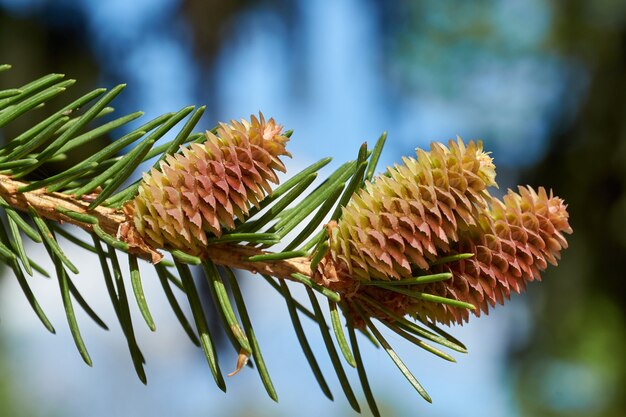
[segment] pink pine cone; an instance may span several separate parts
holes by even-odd
[[[220,237],[224,229],[234,229],[236,219],[245,219],[251,206],[255,206],[272,191],[270,183],[278,183],[277,171],[285,172],[285,167],[279,156],[290,155],[284,147],[289,138],[281,134],[283,128],[272,119],[267,120],[260,114],[259,118],[251,115],[251,121],[231,121],[231,125],[220,123],[216,135],[207,131],[205,143],[182,146],[180,153],[170,155],[160,163],[159,171],[153,167],[149,173],[144,174],[137,197],[126,205],[125,211],[131,219],[132,226],[144,241],[154,248],[176,248],[191,254],[201,254],[207,243],[207,234]]]
[[[418,150],[418,159],[407,158],[358,192],[344,209],[340,221],[328,226],[330,250],[312,273],[318,283],[341,293],[348,304],[357,303],[375,317],[391,320],[383,311],[372,309],[371,303],[363,304],[360,297],[365,296],[399,316],[410,315],[447,324],[468,321],[469,310],[410,296],[374,285],[361,285],[407,279],[413,276],[450,272],[453,278],[443,281],[401,287],[407,290],[443,297],[475,305],[473,313],[478,315],[510,297],[511,291],[520,293],[530,281],[538,280],[549,263],[556,265],[561,250],[568,247],[564,233],[571,233],[566,206],[561,199],[541,188],[519,187],[519,193],[509,191],[501,201],[489,195],[488,187],[495,185],[495,167],[480,143],[470,142],[466,145],[459,139],[446,145],[432,143],[430,152]],[[439,258],[462,253],[474,253],[473,258],[435,266]]]

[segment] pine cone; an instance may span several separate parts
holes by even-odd
[[[561,250],[568,246],[563,233],[571,233],[565,203],[541,187],[537,193],[531,187],[519,187],[519,194],[511,191],[501,201],[489,195],[487,188],[495,183],[495,167],[480,143],[471,142],[466,146],[459,140],[449,142],[448,148],[438,143],[432,144],[430,152],[418,151],[418,160],[404,158],[404,165],[396,166],[357,193],[346,207],[339,222],[327,225],[330,249],[313,273],[313,277],[318,283],[341,293],[348,304],[357,303],[372,315],[385,320],[394,320],[384,312],[362,302],[362,294],[400,317],[408,314],[443,323],[461,323],[469,318],[469,310],[440,303],[427,301],[373,285],[360,285],[365,282],[398,280],[420,275],[452,272],[452,279],[427,284],[403,286],[402,289],[458,300],[475,306],[474,314],[488,313],[488,308],[509,298],[511,291],[518,292],[524,290],[527,281],[539,280],[548,263],[556,265]],[[439,258],[461,253],[474,253],[473,258],[437,266],[430,266]]]
[[[518,187],[519,194],[509,190],[503,201],[493,198],[488,212],[481,216],[481,221],[462,235],[451,253],[475,253],[473,258],[431,268],[429,273],[452,272],[453,279],[427,284],[419,287],[419,291],[471,303],[477,308],[473,312],[477,317],[483,312],[487,314],[490,306],[494,307],[496,303],[503,304],[505,299],[509,299],[512,291],[519,293],[525,289],[526,283],[541,279],[540,273],[546,269],[548,264],[557,265],[561,250],[568,246],[564,233],[573,233],[568,221],[568,214],[563,200],[550,194],[541,186],[536,193],[531,187]],[[397,311],[401,308],[404,313],[416,314],[446,324],[453,322],[460,323],[469,319],[469,310],[436,303],[424,302],[403,296],[403,300],[386,301],[387,305]]]
[[[291,155],[284,149],[288,138],[281,134],[282,126],[276,124],[273,119],[265,120],[261,113],[258,119],[251,115],[251,121],[231,121],[230,125],[221,123],[217,131],[217,136],[207,131],[204,144],[192,144],[187,147],[181,146],[181,153],[170,155],[160,163],[160,170],[152,168],[149,174],[144,174],[137,197],[125,206],[125,211],[132,220],[132,226],[145,242],[156,248],[168,247],[180,249],[191,254],[199,255],[207,243],[206,231],[220,237],[224,228],[231,229],[235,227],[234,217],[241,219],[246,217],[251,206],[255,206],[272,191],[269,183],[278,183],[277,171],[285,172],[285,167],[278,156]]]
[[[404,165],[396,165],[356,194],[344,209],[339,223],[329,225],[330,251],[319,265],[314,274],[314,279],[331,289],[345,293],[353,292],[358,281],[374,279],[382,280],[410,278],[415,268],[428,269],[430,261],[434,260],[442,253],[450,251],[450,245],[458,240],[458,231],[474,225],[478,214],[486,209],[489,196],[486,188],[495,184],[495,169],[491,158],[483,151],[481,142],[471,142],[466,146],[460,138],[456,141],[450,140],[448,148],[440,143],[432,143],[430,152],[417,149],[418,159],[403,158]]]

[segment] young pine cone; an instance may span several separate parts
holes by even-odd
[[[449,148],[440,143],[432,143],[430,152],[417,149],[417,158],[403,158],[404,164],[389,169],[386,176],[380,176],[356,193],[343,211],[340,222],[334,227],[330,227],[330,251],[320,264],[314,277],[323,285],[341,292],[349,292],[359,280],[391,280],[411,277],[414,268],[428,269],[430,263],[443,253],[450,251],[450,245],[458,240],[458,232],[474,224],[480,212],[486,209],[489,196],[486,188],[495,184],[495,168],[489,155],[482,150],[482,143],[471,142],[466,145],[459,139],[449,142]]]
[[[316,281],[343,294],[349,303],[359,303],[359,295],[365,295],[400,316],[409,314],[448,324],[452,322],[461,323],[468,320],[468,310],[409,296],[373,285],[360,285],[361,282],[399,280],[421,275],[451,272],[453,277],[445,281],[401,287],[407,290],[439,296],[472,304],[476,315],[509,298],[511,290],[519,293],[528,281],[538,280],[548,262],[555,265],[561,250],[568,246],[562,233],[571,233],[566,206],[561,199],[548,195],[542,187],[537,193],[531,188],[519,187],[519,193],[509,191],[502,201],[490,196],[486,188],[495,184],[495,168],[479,142],[471,142],[466,146],[459,140],[449,142],[449,147],[434,142],[429,153],[418,149],[418,160],[404,158],[404,165],[394,167],[358,192],[344,210],[339,223],[329,225],[329,251],[312,274]],[[430,266],[439,258],[461,253],[474,253],[472,258],[436,266]],[[391,319],[365,305],[367,310],[384,319]]]
[[[241,219],[245,218],[251,206],[258,206],[258,202],[272,191],[269,183],[278,183],[276,171],[285,172],[285,166],[278,157],[285,155],[291,156],[284,147],[289,138],[281,134],[283,128],[272,119],[266,120],[261,113],[258,118],[251,116],[251,121],[231,121],[231,125],[220,123],[216,135],[207,131],[205,143],[181,146],[181,153],[169,155],[160,164],[160,170],[152,168],[149,173],[144,174],[137,197],[125,206],[125,212],[131,218],[132,226],[143,241],[154,248],[176,248],[195,255],[200,255],[207,243],[207,233],[220,237],[224,228],[231,229],[235,227],[235,217]]]
[[[556,265],[560,255],[560,251],[568,246],[564,233],[572,233],[565,204],[562,199],[549,195],[542,186],[537,192],[530,187],[518,187],[519,193],[509,190],[503,201],[493,198],[488,211],[483,214],[477,224],[461,234],[459,241],[455,244],[453,253],[475,253],[474,257],[431,268],[429,273],[451,272],[453,276],[450,280],[431,283],[415,288],[420,291],[473,304],[477,308],[472,312],[479,317],[482,310],[486,315],[489,308],[510,298],[511,291],[519,293],[525,289],[526,283],[541,279],[540,273],[546,269],[548,264]],[[413,314],[446,324],[468,322],[469,310],[443,304],[421,301],[400,294],[385,298],[386,306],[398,312]]]

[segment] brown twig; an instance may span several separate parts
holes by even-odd
[[[0,195],[12,207],[18,210],[27,212],[30,206],[42,217],[59,223],[71,223],[81,228],[89,233],[93,233],[93,225],[71,218],[55,209],[58,205],[65,209],[94,216],[103,230],[113,236],[117,236],[119,228],[127,219],[124,213],[120,210],[99,206],[92,210],[88,210],[89,202],[73,198],[72,196],[56,192],[50,193],[42,189],[22,193],[17,190],[28,183],[11,179],[5,175],[0,175]],[[303,257],[267,262],[254,262],[246,260],[252,256],[270,253],[260,249],[248,246],[229,244],[208,246],[206,256],[217,264],[264,274],[291,280],[291,274],[298,273],[310,276],[310,261],[309,257]],[[151,252],[135,246],[132,251],[135,255],[149,261],[153,259]]]

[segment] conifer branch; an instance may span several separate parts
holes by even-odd
[[[502,200],[491,196],[488,189],[495,185],[495,164],[480,142],[458,140],[432,144],[429,151],[417,149],[417,158],[407,158],[380,176],[373,175],[387,136],[384,132],[371,150],[363,143],[355,160],[344,163],[311,191],[307,191],[330,158],[319,160],[279,186],[277,171],[286,171],[281,158],[291,156],[286,147],[292,133],[261,114],[248,120],[225,122],[204,133],[193,132],[205,108],[191,106],[158,117],[138,127],[60,173],[30,182],[31,174],[46,163],[67,158],[66,153],[142,116],[139,111],[87,130],[89,123],[113,111],[109,104],[125,87],[120,85],[110,90],[96,89],[60,109],[0,147],[0,208],[6,213],[10,234],[0,220],[0,260],[10,267],[35,314],[50,333],[55,331],[25,279],[34,272],[50,275],[26,254],[20,233],[43,245],[54,264],[68,324],[81,358],[91,366],[91,360],[74,311],[73,299],[99,327],[108,328],[74,286],[68,271],[79,273],[56,239],[55,233],[98,256],[109,297],[129,348],[132,363],[141,382],[146,383],[145,361],[134,332],[119,251],[129,254],[128,270],[136,302],[149,329],[156,330],[142,286],[137,257],[152,262],[165,294],[187,337],[204,351],[217,387],[227,389],[189,264],[203,266],[221,322],[237,353],[236,374],[252,359],[270,398],[278,399],[252,326],[252,321],[232,269],[256,272],[285,299],[288,314],[308,363],[325,396],[333,398],[299,320],[299,312],[318,323],[323,342],[348,401],[354,410],[361,410],[335,347],[336,343],[348,365],[356,367],[367,402],[374,416],[380,415],[370,389],[354,330],[362,332],[376,347],[382,346],[409,382],[429,402],[428,395],[373,322],[373,318],[414,345],[452,362],[452,356],[429,343],[466,354],[466,347],[435,324],[461,323],[502,303],[514,292],[520,293],[551,264],[556,265],[570,230],[565,202],[543,188],[519,187],[517,192],[510,190]],[[63,81],[64,75],[51,74],[20,87],[0,91],[0,128],[40,107],[69,88],[74,80]],[[306,286],[311,308],[293,299],[285,280]],[[141,163],[158,156],[158,161],[135,183],[120,189]],[[170,284],[185,292],[194,320],[186,318]],[[91,235],[93,243],[85,242],[59,226],[64,223],[74,224]],[[155,143],[186,118],[184,125],[171,142],[155,147]],[[333,333],[327,323],[317,296],[327,297]],[[300,231],[280,252],[271,252],[272,247],[292,234],[297,227]],[[117,154],[135,142],[134,147],[122,157]],[[342,311],[350,343],[343,332]],[[34,220],[33,228],[19,211]],[[238,315],[229,300],[233,295]],[[168,251],[173,261],[162,259]],[[0,72],[11,67],[0,65]]]

